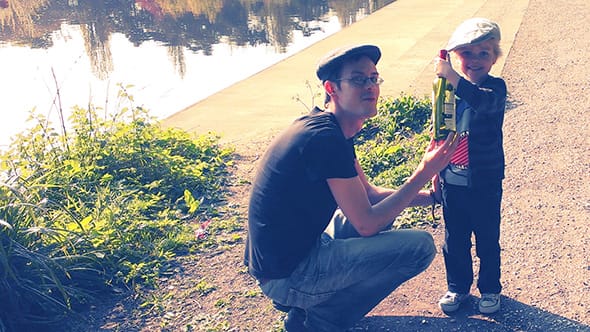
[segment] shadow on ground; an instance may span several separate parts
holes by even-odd
[[[502,297],[502,310],[496,314],[488,315],[483,315],[478,312],[476,299],[472,298],[470,302],[464,305],[456,312],[446,317],[412,316],[370,316],[366,317],[349,331],[385,331],[422,332],[447,331],[468,332],[505,332],[509,331],[536,332],[590,332],[590,326],[508,298]]]

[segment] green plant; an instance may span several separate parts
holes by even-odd
[[[252,290],[247,290],[244,294],[245,297],[256,297],[262,294],[262,293],[259,289],[256,289]]]
[[[0,295],[4,299],[0,313],[1,322],[16,322],[11,331],[28,324],[58,321],[77,305],[86,302],[94,293],[117,284],[135,289],[142,285],[152,285],[160,274],[172,268],[171,261],[177,253],[187,252],[196,241],[190,235],[197,220],[206,220],[219,214],[215,205],[222,202],[233,151],[218,144],[218,137],[211,135],[192,137],[183,131],[162,128],[142,107],[123,106],[115,113],[101,117],[95,108],[73,110],[68,131],[62,121],[61,132],[56,131],[46,119],[32,111],[31,118],[36,123],[29,131],[21,133],[2,156],[0,192],[0,267]],[[132,104],[133,99],[122,85],[120,96],[124,103]]]
[[[402,94],[399,98],[386,97],[382,97],[378,104],[378,115],[366,121],[362,129],[356,136],[357,143],[361,144],[369,140],[376,139],[387,141],[396,140],[400,138],[410,138],[415,134],[423,132],[429,124],[431,109],[431,104],[428,98],[421,99],[411,95]]]
[[[426,132],[430,111],[430,103],[428,99],[418,99],[412,96],[403,95],[397,99],[387,98],[382,98],[378,105],[378,112],[376,116],[368,120],[355,138],[359,162],[369,177],[384,185],[399,186],[418,163],[429,140],[429,136]]]
[[[407,95],[402,95],[397,98],[382,98],[379,103],[377,115],[367,121],[359,133],[355,136],[357,156],[362,168],[374,184],[394,188],[403,184],[417,166],[430,140],[429,129],[431,109],[430,100],[426,98],[422,99]],[[397,228],[406,228],[426,224],[435,225],[435,220],[427,213],[429,209],[421,208],[410,208],[403,211],[394,224]]]
[[[77,244],[84,241],[82,234],[56,226],[56,219],[71,217],[61,206],[52,204],[39,195],[39,191],[47,187],[44,183],[38,182],[25,185],[14,181],[0,184],[0,296],[3,300],[0,304],[0,320],[6,324],[10,330],[18,330],[20,326],[34,324],[49,324],[58,322],[68,314],[74,305],[84,302],[91,292],[90,284],[104,276],[99,266],[94,252],[84,252],[77,250]],[[97,292],[100,288],[100,284],[93,289]]]
[[[216,289],[217,288],[204,280],[200,280],[195,287],[195,289],[200,296],[202,296],[206,295],[210,293]]]
[[[231,300],[225,299],[219,299],[215,302],[214,306],[217,307],[226,307],[231,304]]]

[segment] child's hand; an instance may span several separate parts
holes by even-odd
[[[439,77],[448,78],[453,72],[454,74],[454,70],[452,67],[451,62],[446,59],[443,59],[437,56],[434,60],[434,68],[435,74]]]
[[[441,59],[438,55],[434,60],[434,68],[435,74],[439,77],[446,78],[449,83],[454,87],[457,87],[458,83],[460,79],[460,75],[453,69],[450,61],[445,59]]]

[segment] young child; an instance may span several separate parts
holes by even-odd
[[[502,52],[499,45],[501,34],[497,24],[485,18],[472,18],[460,24],[452,35],[446,48],[457,60],[462,74],[457,73],[447,60],[435,59],[435,72],[440,77],[444,77],[455,87],[457,130],[460,141],[449,165],[433,179],[434,193],[436,200],[442,203],[445,226],[445,243],[443,248],[448,290],[438,303],[444,312],[454,312],[468,298],[474,278],[471,250],[472,232],[475,236],[476,251],[480,264],[477,286],[480,293],[479,312],[486,314],[494,313],[500,309],[500,295],[502,287],[500,281],[500,213],[505,162],[504,158],[502,129],[507,91],[504,80],[489,75],[490,70]]]

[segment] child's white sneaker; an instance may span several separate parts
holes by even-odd
[[[438,303],[440,308],[445,312],[453,312],[459,309],[461,303],[468,299],[469,295],[468,293],[464,294],[447,291],[445,295],[440,299]]]
[[[479,311],[484,314],[489,314],[497,312],[500,308],[501,307],[500,294],[490,293],[483,293],[479,302]]]

